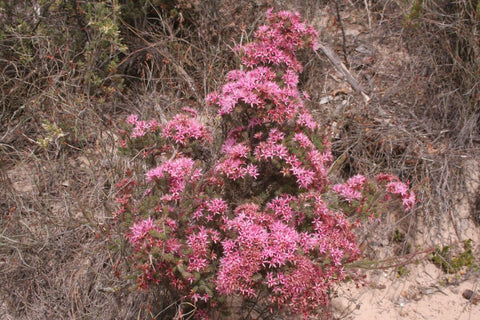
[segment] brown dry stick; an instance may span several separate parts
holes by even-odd
[[[366,103],[371,99],[366,93],[365,89],[341,61],[337,54],[327,45],[323,43],[319,43],[319,48],[336,68],[343,76],[348,83],[352,86],[352,88],[361,93]],[[315,53],[318,55],[318,52]]]

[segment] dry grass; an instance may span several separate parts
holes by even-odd
[[[130,113],[137,113],[144,117],[163,117],[184,106],[198,107],[209,117],[211,111],[202,109],[204,96],[216,88],[225,74],[236,62],[229,49],[236,43],[249,40],[264,11],[273,1],[195,1],[192,8],[182,1],[186,21],[179,23],[178,17],[162,14],[153,6],[147,6],[143,16],[133,21],[120,21],[122,34],[130,50],[120,55],[116,73],[110,73],[96,91],[88,88],[81,72],[72,72],[69,51],[54,48],[54,38],[45,37],[27,41],[18,32],[3,40],[2,48],[11,47],[19,38],[27,48],[33,43],[33,60],[24,61],[15,56],[2,56],[0,136],[0,282],[0,319],[165,319],[176,312],[163,303],[161,291],[137,292],[134,282],[126,278],[133,272],[125,258],[122,235],[112,222],[110,213],[114,210],[114,184],[133,163],[117,154],[116,141],[123,118]],[[478,15],[472,15],[472,1],[461,2],[456,10],[442,2],[423,1],[422,15],[412,16],[412,5],[407,6],[401,1],[385,0],[381,1],[282,1],[285,8],[300,10],[305,17],[316,24],[324,42],[334,49],[366,89],[371,100],[368,104],[342,78],[329,61],[312,54],[304,57],[305,68],[301,84],[311,96],[310,105],[320,122],[333,128],[334,155],[346,155],[341,174],[392,172],[411,182],[422,201],[415,212],[408,215],[387,214],[383,217],[388,224],[380,233],[392,247],[392,254],[409,253],[407,244],[413,241],[420,222],[426,219],[428,228],[435,228],[456,206],[455,195],[464,190],[465,161],[478,157],[479,129],[479,42],[471,36],[472,23],[478,32]],[[398,228],[404,236],[403,242],[395,244],[391,234]],[[56,136],[45,127],[46,122],[62,130],[63,135]],[[38,142],[47,137],[52,139],[42,148]],[[125,80],[123,87],[116,87],[119,77]],[[20,15],[22,4],[14,8],[15,15]],[[23,16],[33,15],[32,11],[25,10]]]

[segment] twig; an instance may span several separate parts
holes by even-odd
[[[371,13],[369,8],[370,6],[369,7],[369,2],[368,0],[364,0],[365,8],[367,12],[367,15],[369,30],[373,29],[372,28],[372,22]]]
[[[347,66],[349,66],[349,63],[347,58],[346,41],[346,37],[344,28],[341,17],[338,2],[338,0],[336,0],[335,3],[336,15],[336,19],[340,27],[342,34],[342,48],[344,57],[344,61]]]
[[[319,48],[325,55],[335,67],[343,76],[348,83],[352,86],[352,88],[361,93],[361,94],[364,99],[365,103],[369,103],[370,97],[366,94],[366,90],[352,74],[347,68],[341,61],[337,54],[326,44],[319,42]],[[319,56],[318,52],[315,53]]]
[[[177,61],[174,57],[169,51],[166,47],[163,42],[157,42],[153,43],[145,38],[136,30],[121,19],[119,20],[133,33],[141,39],[147,44],[147,47],[137,50],[138,52],[144,50],[153,49],[165,59],[172,65],[177,73],[182,76],[188,87],[198,101],[203,101],[196,88],[195,83],[193,79]],[[127,61],[127,58],[126,58],[118,64],[120,65]]]
[[[407,265],[411,263],[416,258],[421,255],[426,256],[431,253],[436,249],[432,248],[427,248],[429,249],[419,250],[414,252],[410,254],[405,255],[398,258],[402,258],[402,260],[398,259],[395,257],[375,261],[371,261],[361,260],[357,262],[354,262],[348,265],[349,268],[357,268],[371,270],[383,270],[395,268]]]

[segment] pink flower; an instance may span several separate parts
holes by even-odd
[[[245,175],[249,175],[250,176],[254,179],[256,179],[258,176],[259,175],[258,168],[256,165],[252,164],[248,164],[245,168],[244,171]]]
[[[208,230],[204,227],[200,226],[196,232],[191,233],[187,235],[187,239],[186,243],[192,251],[192,252],[189,258],[189,262],[188,271],[190,272],[194,271],[199,272],[208,267],[210,263],[208,259],[209,247],[210,242],[209,237]]]
[[[352,200],[359,200],[363,197],[362,196],[361,192],[355,189],[351,188],[346,185],[342,184],[338,184],[333,186],[333,191],[341,196],[350,203]]]
[[[223,173],[228,178],[234,180],[236,180],[244,177],[244,173],[241,166],[245,165],[245,161],[240,159],[236,159],[228,158],[217,164],[215,168],[216,172]]]
[[[393,181],[395,182],[390,182],[386,185],[386,189],[389,193],[396,194],[404,195],[405,194],[408,192],[408,187],[405,183],[398,181]]]
[[[366,178],[362,175],[355,175],[347,180],[347,184],[350,188],[354,188],[358,190],[361,190],[363,187],[366,181]]]
[[[229,156],[232,157],[246,158],[248,154],[250,151],[248,147],[245,144],[241,143],[234,143],[237,141],[234,139],[227,139],[222,147],[222,152],[223,152]]]
[[[229,229],[235,231],[238,236],[234,241],[230,240],[223,241],[224,255],[220,260],[220,265],[216,281],[217,289],[224,294],[231,294],[235,292],[239,292],[246,296],[250,296],[254,295],[253,286],[257,281],[252,278],[262,267],[263,257],[262,250],[268,242],[268,231],[255,221],[262,216],[258,210],[258,206],[251,204],[246,204],[237,208],[235,218],[229,222]]]
[[[344,252],[341,250],[337,248],[333,248],[332,250],[331,248],[330,254],[331,258],[332,258],[335,265],[338,266],[342,264],[341,260],[343,257],[344,256]]]
[[[269,131],[269,135],[266,141],[259,143],[254,152],[255,155],[258,160],[264,159],[265,160],[270,160],[276,157],[283,159],[288,155],[288,149],[281,143],[284,139],[284,133],[279,130],[275,128]]]
[[[334,185],[332,189],[336,193],[340,195],[349,202],[353,200],[359,200],[363,197],[361,192],[364,185],[366,181],[365,177],[361,175],[356,175],[347,180],[346,184],[338,184]]]
[[[297,248],[297,243],[300,238],[296,230],[281,222],[277,221],[272,223],[269,227],[270,231],[269,240],[269,245],[263,250],[264,262],[273,267],[281,267],[294,258]]]
[[[274,128],[270,130],[268,139],[266,140],[271,143],[276,143],[280,141],[283,141],[285,137],[285,135],[283,132],[276,128]]]
[[[200,258],[196,256],[194,256],[189,258],[189,261],[187,270],[190,272],[195,271],[195,272],[199,272],[205,269],[209,266],[210,262],[206,259],[204,258]]]
[[[241,48],[244,52],[243,63],[248,66],[252,66],[260,64],[269,65],[269,64],[276,65],[284,64],[296,71],[301,71],[301,65],[295,57],[295,52],[302,48],[315,46],[317,35],[316,31],[311,27],[304,24],[300,19],[299,14],[282,11],[277,13],[270,12],[266,14],[270,24],[259,27],[255,35],[259,41],[245,45]]]
[[[403,195],[402,196],[402,202],[405,209],[405,210],[409,211],[409,210],[413,209],[414,206],[416,202],[416,196],[414,192],[410,191]]]
[[[253,107],[263,108],[263,105],[267,102],[259,96],[261,95],[270,96],[275,95],[280,89],[277,83],[274,80],[276,74],[266,67],[260,67],[246,72],[238,70],[231,71],[227,76],[228,83],[223,86],[221,94],[209,96],[207,100],[220,106],[219,115],[224,115],[233,112],[237,104],[241,101]]]
[[[315,130],[317,127],[317,123],[314,121],[312,116],[307,111],[303,111],[298,115],[298,119],[297,120],[298,124],[310,129],[311,130]]]
[[[127,123],[132,125],[136,124],[136,123],[138,119],[138,115],[132,114],[131,115],[127,117],[126,121]]]
[[[128,117],[127,118],[126,122],[129,124],[134,126],[131,136],[134,138],[142,137],[150,131],[154,131],[160,126],[156,120],[146,121],[138,121],[138,116],[133,114]]]
[[[402,202],[403,205],[406,211],[411,210],[414,206],[416,202],[416,197],[414,192],[409,190],[408,185],[408,184],[398,181],[391,181],[393,182],[389,182],[386,186],[386,191],[393,194],[397,194],[401,196]]]
[[[312,142],[310,140],[307,135],[301,132],[300,133],[296,133],[293,140],[299,144],[300,146],[301,147],[305,149],[310,149],[314,148],[314,146]]]
[[[135,246],[138,246],[143,239],[148,236],[151,231],[154,230],[160,232],[160,230],[155,224],[152,218],[150,217],[148,218],[135,223],[130,229],[130,231],[127,235],[127,237],[131,244]]]
[[[283,76],[283,79],[287,87],[291,87],[295,88],[298,84],[298,74],[294,71],[288,68]]]
[[[317,149],[313,148],[308,152],[308,159],[316,171],[318,180],[327,180],[327,176],[329,168],[329,163],[331,162],[332,158],[331,153],[327,151],[321,154]]]
[[[193,117],[197,116],[198,113],[197,110],[194,109],[189,107],[186,107],[182,108],[182,110],[188,113]]]
[[[175,116],[172,120],[166,123],[163,129],[162,135],[168,139],[172,139],[174,142],[184,146],[191,140],[197,140],[210,141],[211,138],[209,133],[206,128],[195,119],[187,115],[180,114]]]
[[[274,216],[279,218],[285,222],[290,222],[294,215],[294,211],[290,206],[290,202],[295,202],[296,198],[292,196],[288,195],[283,195],[283,196],[275,198],[269,202],[266,206],[267,210],[270,210]]]
[[[222,151],[226,156],[218,162],[215,168],[216,172],[223,173],[228,178],[234,180],[245,178],[246,175],[248,175],[255,179],[258,175],[258,168],[253,164],[247,164],[246,158],[248,157],[250,150],[245,144],[241,143],[236,143],[236,139],[232,138],[228,138],[222,147]]]
[[[259,160],[263,159],[268,160],[270,160],[276,157],[283,159],[288,155],[288,149],[284,146],[285,145],[272,143],[268,141],[269,142],[261,142],[257,147],[254,152],[257,159]]]
[[[407,183],[402,183],[398,177],[390,174],[378,174],[377,177],[377,181],[382,182],[386,182],[386,190],[388,193],[400,195],[401,199],[402,199],[402,203],[406,211],[412,210],[416,202],[416,196],[414,192],[409,189],[408,181]]]
[[[227,209],[227,204],[223,199],[217,198],[215,199],[214,199],[207,201],[206,207],[208,211],[209,211],[215,215],[217,215],[225,213]]]
[[[156,168],[148,171],[146,174],[146,181],[149,182],[160,179],[166,178],[168,182],[169,190],[171,194],[166,196],[165,200],[174,200],[184,189],[187,181],[192,182],[196,181],[201,174],[199,170],[193,170],[194,162],[191,158],[181,157],[176,159],[164,162],[163,164]]]
[[[313,182],[315,177],[315,172],[312,171],[300,166],[294,166],[291,168],[291,172],[297,177],[297,182],[300,187],[303,188],[307,189]]]
[[[393,175],[389,174],[378,174],[376,178],[378,182],[387,182],[398,181],[399,179],[399,178]]]

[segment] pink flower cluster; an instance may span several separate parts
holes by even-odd
[[[311,316],[320,305],[324,305],[328,300],[328,287],[335,282],[343,280],[345,276],[342,264],[357,259],[359,251],[353,235],[349,231],[350,223],[340,214],[328,211],[321,200],[308,194],[301,199],[291,196],[285,195],[271,200],[264,212],[255,204],[247,204],[237,207],[234,219],[229,221],[228,228],[238,234],[237,238],[223,241],[224,254],[221,259],[216,283],[219,291],[225,294],[239,293],[244,296],[253,298],[259,296],[256,288],[263,287],[268,288],[271,293],[269,301],[278,308],[288,304],[292,310]],[[312,222],[315,228],[314,232],[300,231],[298,227],[306,218],[300,212],[296,212],[291,206],[303,202],[312,206],[314,218]],[[316,263],[321,258],[322,263]],[[262,276],[266,271],[267,277]]]
[[[219,232],[213,229],[208,229],[202,226],[200,226],[197,231],[188,235],[187,238],[186,243],[192,251],[192,253],[189,257],[188,272],[198,272],[203,271],[210,266],[213,260],[216,260],[216,256],[210,252],[210,247],[212,243],[218,243],[220,240]]]
[[[138,115],[132,114],[127,118],[126,123],[133,126],[129,137],[135,139],[138,138],[143,137],[149,133],[158,134],[165,139],[173,142],[173,143],[183,147],[187,144],[194,141],[211,142],[211,135],[207,128],[195,118],[196,113],[188,108],[184,108],[185,114],[178,114],[171,120],[164,124],[160,123],[154,119],[149,121],[138,120]]]
[[[163,129],[162,133],[165,138],[170,139],[176,143],[184,146],[191,140],[197,140],[210,141],[211,139],[210,134],[207,129],[194,118],[188,115],[184,114],[178,114],[173,119],[166,123]]]
[[[341,196],[350,203],[353,200],[358,200],[362,199],[362,190],[364,185],[366,181],[365,177],[361,175],[355,175],[347,180],[346,184],[337,184],[332,187],[333,191]]]
[[[406,211],[413,209],[416,202],[416,196],[414,192],[409,189],[408,183],[401,182],[398,177],[393,175],[387,174],[381,174],[377,176],[377,181],[386,183],[386,191],[389,193],[398,195],[401,197],[403,205]]]
[[[134,184],[127,184],[129,191],[123,195],[122,213],[141,217],[125,235],[134,249],[134,258],[139,269],[139,287],[146,287],[148,283],[162,283],[178,301],[187,301],[194,305],[202,319],[207,319],[208,310],[221,308],[222,295],[237,295],[249,299],[267,296],[267,305],[271,310],[286,309],[304,314],[306,318],[321,311],[328,305],[328,293],[332,286],[346,279],[344,265],[359,258],[360,252],[352,230],[354,226],[347,218],[343,210],[362,198],[362,190],[368,184],[361,174],[348,179],[346,183],[332,186],[328,174],[332,158],[327,133],[315,121],[303,103],[303,96],[298,89],[298,77],[302,67],[296,56],[298,50],[315,48],[317,35],[313,28],[301,22],[298,14],[282,11],[275,13],[268,11],[268,23],[258,29],[254,41],[236,49],[242,56],[243,69],[231,71],[220,91],[207,96],[207,103],[218,106],[218,113],[227,132],[220,144],[211,144],[211,134],[195,119],[196,111],[190,110],[161,125],[155,121],[139,121],[135,115],[126,120],[133,128],[130,138],[135,142],[149,133],[155,145],[150,147],[154,160],[160,164],[146,172],[143,196],[133,206],[132,197]],[[376,178],[385,183],[387,192],[400,195],[406,209],[413,207],[416,195],[396,178],[384,175]],[[200,160],[189,153],[198,142],[208,143],[211,148],[219,148],[211,161]],[[345,207],[337,208],[336,195],[346,200]]]
[[[256,165],[252,164],[247,164],[247,159],[250,152],[249,148],[245,144],[241,143],[236,143],[236,140],[234,138],[230,138],[223,144],[222,151],[225,155],[217,164],[215,168],[217,173],[224,174],[227,178],[235,180],[247,177],[245,176],[250,176],[255,179],[258,175],[258,169]]]
[[[402,201],[403,206],[406,211],[412,210],[417,200],[414,192],[409,187],[408,182],[406,183],[402,182],[397,176],[389,174],[379,174],[376,178],[377,182],[385,185],[384,191],[388,194],[399,195]],[[347,182],[343,184],[337,184],[332,187],[332,190],[339,195],[349,203],[354,200],[361,201],[365,200],[364,194],[362,194],[365,189],[367,179],[362,175],[357,175],[347,180]],[[389,197],[388,196],[384,198],[388,201]]]
[[[282,11],[275,13],[271,10],[267,10],[267,17],[269,24],[260,26],[255,35],[257,41],[238,48],[239,51],[243,52],[243,63],[247,66],[251,67],[260,64],[278,66],[286,65],[287,68],[295,72],[294,78],[297,72],[302,72],[302,66],[296,57],[296,51],[300,48],[305,48],[309,47],[316,51],[317,45],[317,39],[318,35],[315,29],[311,26],[304,23],[299,14],[286,11]],[[292,86],[296,86],[295,82]]]
[[[276,128],[274,128],[269,132],[269,136],[266,140],[259,143],[255,150],[255,155],[257,159],[271,160],[276,157],[280,159],[285,160],[289,153],[287,147],[280,143],[285,139],[285,134]]]
[[[181,194],[186,186],[187,182],[192,183],[196,181],[201,175],[200,169],[194,169],[194,161],[190,158],[184,157],[180,157],[173,160],[166,161],[160,166],[148,171],[146,174],[146,178],[147,182],[165,178],[167,179],[169,192],[162,197],[163,200],[179,200]]]
[[[269,24],[261,26],[256,33],[256,41],[236,48],[242,55],[242,62],[252,70],[232,70],[227,76],[227,83],[223,86],[220,94],[212,93],[206,99],[208,103],[220,106],[219,115],[229,114],[235,111],[239,114],[246,112],[250,113],[264,122],[276,122],[282,125],[285,121],[292,120],[297,116],[300,120],[298,124],[314,129],[316,124],[303,106],[302,97],[297,88],[298,80],[298,73],[302,68],[296,57],[296,51],[303,49],[316,47],[317,32],[310,26],[305,25],[301,20],[299,14],[283,11],[276,13],[268,10],[267,17]]]
[[[142,137],[150,131],[154,131],[160,127],[159,123],[155,120],[154,119],[150,121],[140,121],[139,122],[138,117],[139,116],[131,114],[126,120],[127,124],[133,125],[133,129],[131,135],[132,138],[137,138]]]
[[[149,236],[151,231],[155,231],[160,232],[160,229],[155,224],[154,220],[150,217],[140,221],[136,223],[131,227],[130,231],[127,235],[128,240],[133,244],[139,247],[150,246],[150,248],[153,244],[152,240]],[[147,240],[146,244],[143,240]]]

